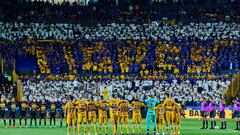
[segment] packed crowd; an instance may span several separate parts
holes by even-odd
[[[5,69],[12,69],[14,60],[20,56],[33,57],[37,60],[36,64],[40,71],[36,73],[69,74],[83,73],[92,74],[97,73],[112,74],[123,73],[139,74],[142,76],[151,74],[152,76],[156,72],[179,73],[212,73],[221,72],[225,70],[238,70],[240,55],[236,52],[240,52],[239,41],[239,34],[240,25],[233,23],[192,23],[188,25],[160,26],[153,24],[135,25],[115,24],[115,23],[104,26],[100,25],[93,27],[82,26],[79,24],[55,24],[33,23],[29,24],[19,23],[0,23],[0,38],[13,41],[23,39],[44,39],[74,40],[78,40],[81,42],[71,43],[49,43],[46,45],[39,43],[17,43],[19,42],[4,43],[0,46],[3,56],[6,67]],[[3,53],[7,50],[7,53]]]
[[[239,20],[239,9],[238,7],[239,1],[235,0],[221,1],[213,1],[203,0],[199,1],[193,0],[156,0],[152,1],[144,0],[130,1],[110,0],[112,1],[106,0],[92,1],[85,0],[83,1],[79,0],[72,2],[67,1],[61,2],[49,3],[53,1],[27,1],[23,0],[18,2],[8,0],[7,2],[3,1],[3,7],[2,18],[6,19],[15,20],[21,20],[25,21],[28,20],[58,22],[64,22],[68,21],[77,22],[84,22],[88,24],[94,22],[114,22],[112,21],[121,22],[146,22],[154,20],[162,20],[164,17],[178,20],[185,19],[196,19],[204,21],[215,20]]]
[[[0,74],[0,98],[3,96],[8,98],[12,98],[12,97],[16,96],[16,91],[15,84],[14,86],[11,80],[11,79],[12,78],[5,75],[4,77],[4,74]]]
[[[157,23],[147,24],[123,24],[113,23],[105,25],[98,24],[96,27],[83,26],[80,24],[61,23],[57,24],[35,23],[29,23],[7,22],[6,23],[0,22],[0,38],[4,40],[17,41],[15,40],[29,39],[44,40],[48,39],[67,40],[104,40],[112,40],[117,39],[124,40],[129,39],[133,40],[154,39],[160,39],[169,41],[175,38],[176,39],[198,38],[202,40],[207,40],[208,38],[225,39],[238,39],[240,35],[239,31],[240,25],[235,23],[221,23],[223,22],[215,23],[191,23],[188,25],[179,25],[169,26],[165,25],[161,26]]]
[[[139,100],[145,100],[150,94],[154,94],[160,101],[163,101],[166,93],[171,93],[171,97],[176,98],[184,105],[189,106],[200,106],[202,98],[210,96],[214,97],[215,102],[218,103],[220,102],[220,98],[224,98],[224,93],[227,88],[230,84],[231,78],[225,78],[223,75],[219,78],[205,79],[198,79],[186,78],[182,80],[178,78],[170,77],[163,80],[159,79],[157,80],[153,80],[127,79],[123,80],[117,79],[99,79],[88,79],[84,78],[71,80],[61,79],[54,80],[44,79],[38,79],[34,78],[28,79],[23,79],[22,82],[24,94],[24,97],[30,101],[35,97],[39,101],[45,98],[45,99],[49,100],[53,99],[57,102],[71,95],[77,98],[84,98],[89,99],[92,95],[94,100],[99,100],[101,93],[102,89],[109,89],[111,94],[117,95],[118,98],[122,99],[126,99],[131,102],[135,94]]]

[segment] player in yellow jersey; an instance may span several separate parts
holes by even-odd
[[[107,125],[108,121],[107,114],[107,106],[109,106],[109,104],[105,101],[103,96],[101,96],[99,101],[98,102],[98,108],[99,124],[99,132],[101,135],[102,131],[102,127],[106,128],[105,129],[105,134],[107,135],[108,131],[108,127]]]
[[[129,112],[130,104],[127,100],[123,100],[119,105],[119,115],[120,127],[120,131],[121,135],[123,134],[123,124],[125,124],[126,130],[128,135],[129,133],[129,128],[128,124],[129,114],[128,114]]]
[[[74,100],[74,97],[72,96],[70,96],[70,100],[66,103],[65,110],[65,115],[67,118],[67,123],[68,125],[67,130],[67,134],[70,135],[70,130],[71,126],[73,127],[74,131],[74,135],[76,135],[76,108],[75,104],[73,100]]]
[[[142,119],[141,112],[141,107],[145,106],[144,105],[144,102],[142,101],[137,100],[136,97],[134,97],[132,103],[131,102],[132,113],[133,111],[132,116],[132,123],[133,127],[132,128],[132,134],[135,134],[135,130],[137,126],[137,134],[140,134],[141,132],[141,123]]]
[[[107,101],[109,105],[110,109],[110,117],[112,124],[113,130],[113,134],[114,134],[116,135],[117,131],[118,114],[118,107],[121,101],[121,100],[115,98],[115,95],[113,94],[111,99]]]
[[[93,100],[93,97],[91,97],[87,104],[88,118],[88,134],[90,134],[91,128],[91,123],[95,124],[94,125],[94,129],[95,135],[97,135],[97,130],[96,126],[97,116],[96,112],[97,106],[96,108],[97,104],[98,103]]]
[[[178,99],[175,99],[174,106],[174,121],[173,119],[174,127],[174,134],[180,135],[180,128],[181,114],[181,106],[182,105],[178,104]]]
[[[78,111],[78,134],[80,135],[81,133],[81,125],[83,126],[84,130],[84,134],[88,133],[87,132],[87,125],[86,127],[87,123],[87,100],[80,99],[76,101],[77,111],[78,109],[77,113]]]
[[[170,98],[168,93],[167,92],[166,97],[163,103],[165,111],[165,115],[166,129],[166,134],[168,134],[168,131],[170,127],[170,131],[172,135],[173,125],[173,120],[174,116],[173,111],[174,107],[173,109],[174,104],[174,100]]]
[[[158,104],[156,112],[157,118],[157,131],[159,134],[161,131],[164,135],[164,114],[165,113],[164,109],[165,111],[164,106],[163,104]]]

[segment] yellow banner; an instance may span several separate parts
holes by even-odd
[[[201,118],[201,114],[200,110],[185,110],[185,115],[186,113],[185,117],[188,118]],[[225,110],[225,117],[228,118],[232,118],[232,111],[230,110]],[[217,113],[216,116],[216,118],[219,118],[219,113]]]

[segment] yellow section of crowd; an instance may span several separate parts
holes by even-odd
[[[64,46],[63,48],[64,56],[69,67],[70,73],[75,74],[77,74],[77,71],[75,61],[73,57],[72,50],[71,51],[71,46]]]
[[[50,69],[47,64],[47,59],[46,54],[49,50],[47,49],[51,49],[52,51],[52,48],[47,48],[44,46],[32,46],[28,47],[25,47],[25,50],[30,54],[36,56],[37,60],[37,63],[39,67],[40,71],[40,73],[45,74],[49,74],[51,73]]]
[[[98,72],[111,73],[113,72],[112,61],[110,57],[109,56],[105,56],[101,57],[100,54],[103,53],[109,53],[110,50],[107,50],[106,46],[105,48],[106,43],[102,42],[96,42],[94,46],[87,47],[83,47],[81,48],[81,52],[83,52],[83,67],[82,67],[84,71],[90,71],[90,70],[94,72]],[[99,53],[99,55],[95,58],[100,59],[100,62],[93,62],[92,57],[93,53]]]

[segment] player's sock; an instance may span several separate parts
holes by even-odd
[[[46,126],[46,119],[44,122],[44,126]]]
[[[52,118],[50,118],[50,126],[52,126]]]
[[[25,126],[27,126],[27,119],[25,117]]]
[[[20,118],[19,123],[21,127],[22,125],[22,121],[21,123],[22,119]]]
[[[9,119],[9,126],[11,126],[11,119]]]
[[[96,135],[97,133],[97,127],[95,122],[94,124],[94,131]]]
[[[4,126],[6,126],[6,120],[4,118]]]
[[[221,122],[221,129],[225,128],[224,127],[224,122]]]
[[[177,134],[180,135],[180,124],[178,125]]]
[[[120,133],[123,134],[123,126],[124,125],[120,124]]]
[[[128,124],[126,124],[126,129],[128,135],[129,133],[129,128]]]
[[[213,127],[213,121],[211,121],[211,130]]]
[[[76,127],[77,126],[73,125],[74,135],[76,135]]]
[[[141,133],[142,129],[141,124],[138,124],[138,133]]]
[[[166,134],[168,134],[168,126],[166,126],[165,131]]]
[[[54,118],[54,126],[56,126],[56,118]]]
[[[216,126],[216,121],[214,121],[214,129]]]
[[[102,126],[104,125],[99,124],[99,128],[97,129],[99,129],[99,133],[103,134],[102,133]]]
[[[90,133],[91,127],[90,123],[89,125],[88,123],[88,133]]]
[[[39,121],[39,126],[41,126],[41,118]]]
[[[34,120],[35,124],[35,126],[37,126],[37,122],[35,118]]]
[[[237,129],[239,130],[240,128],[239,129],[240,123],[240,121],[236,122],[238,123]]]
[[[176,124],[175,126],[174,124],[173,134],[175,135],[177,130]]]
[[[114,123],[113,128],[113,134],[116,134],[116,125]]]
[[[208,120],[205,120],[206,127],[204,128],[207,129],[208,127]]]
[[[173,126],[171,124],[170,129],[170,134],[172,134],[173,130]]]
[[[62,119],[60,122],[60,129],[62,126]]]
[[[106,123],[105,128],[105,132],[107,135],[108,129],[108,125]]]
[[[238,122],[236,120],[236,130],[238,130]]]
[[[205,120],[203,120],[202,123],[202,129],[206,128],[205,127]]]
[[[68,126],[67,129],[67,134],[70,135],[70,126]]]
[[[15,126],[15,119],[13,119],[13,126]]]
[[[224,121],[224,129],[226,129],[226,121]]]
[[[149,126],[150,122],[147,122],[146,129],[146,133],[149,134]]]
[[[78,129],[78,135],[80,135],[81,131],[81,125],[79,124],[77,125]]]
[[[84,130],[85,135],[87,132],[87,125],[85,124],[83,124]]]
[[[135,134],[135,124],[133,124],[132,129],[132,134]]]

